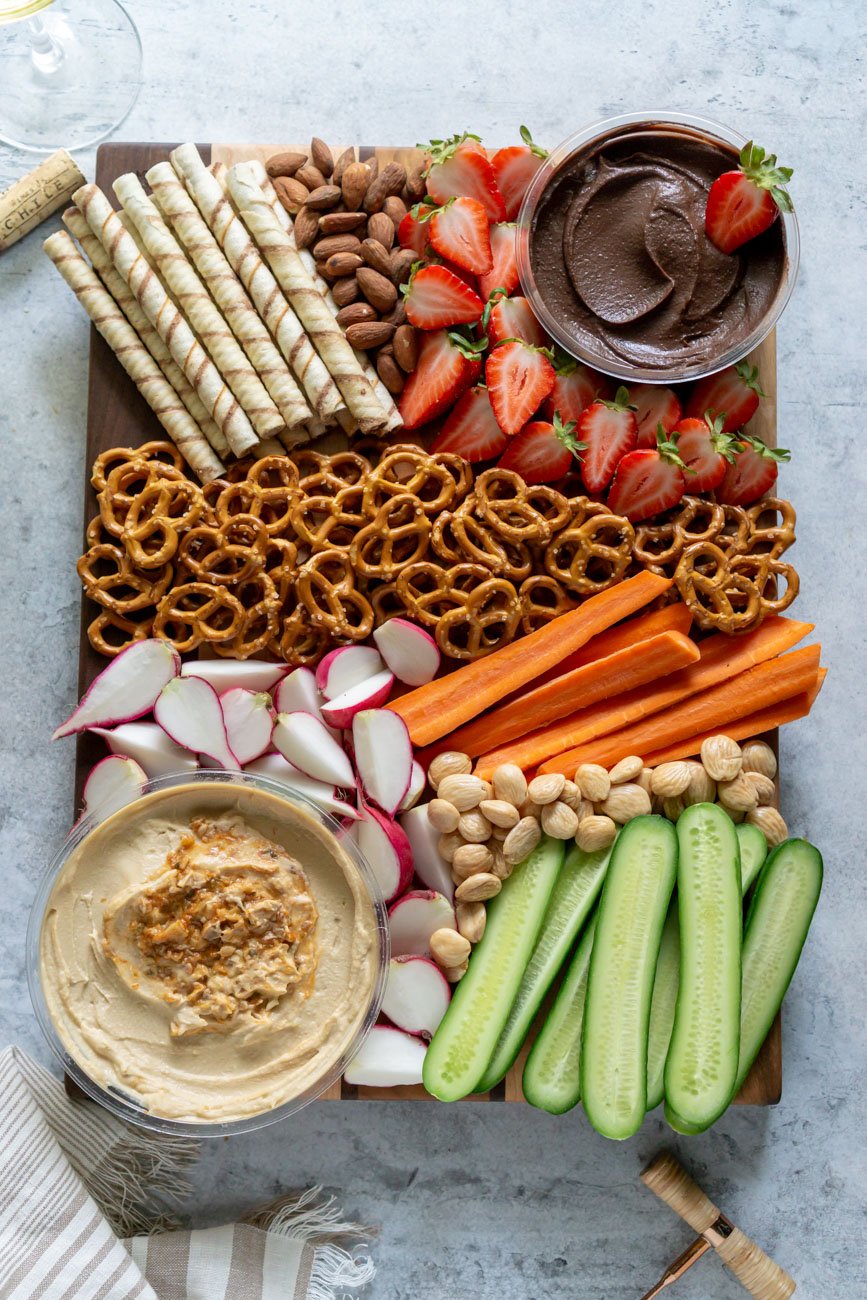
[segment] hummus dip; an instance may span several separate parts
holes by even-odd
[[[369,1010],[380,961],[377,915],[363,878],[332,834],[306,811],[261,789],[224,783],[179,785],[144,797],[97,826],[72,852],[55,881],[46,906],[40,937],[40,978],[48,1011],[66,1050],[98,1086],[120,1092],[156,1116],[189,1122],[228,1122],[256,1116],[293,1099],[326,1076],[350,1044]]]

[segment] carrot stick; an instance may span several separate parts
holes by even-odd
[[[827,669],[820,669],[813,688],[734,722],[726,724],[724,733],[734,740],[758,737],[764,733],[806,716],[810,712],[826,675]],[[708,731],[654,752],[646,757],[645,761],[648,766],[656,766],[673,760],[697,755],[703,742],[718,732]]]
[[[526,735],[514,742],[481,756],[476,766],[477,773],[487,778],[499,764],[511,761],[527,771],[553,756],[582,745],[636,722],[788,650],[813,630],[813,625],[777,616],[765,620],[754,632],[735,637],[716,634],[699,643],[700,660],[695,665],[677,672],[648,687],[636,688],[595,707],[581,710],[548,727]]]
[[[624,757],[634,754],[651,754],[702,733],[724,731],[735,722],[811,689],[815,684],[819,666],[820,646],[808,646],[760,664],[649,718],[549,759],[538,768],[541,773],[560,772],[571,776],[581,763],[590,762],[611,766]]]
[[[621,622],[596,636],[554,668],[537,679],[538,685],[586,664],[605,657],[630,646],[665,632],[676,631],[688,636],[693,617],[688,606],[680,601]]]
[[[414,745],[429,744],[452,731],[560,662],[596,635],[655,599],[670,587],[670,580],[645,571],[589,599],[576,609],[565,614],[525,637],[397,699],[388,705],[405,720]]]
[[[454,750],[474,756],[505,744],[530,731],[543,727],[563,715],[564,710],[577,710],[663,677],[699,660],[699,650],[693,642],[679,632],[663,632],[557,676],[525,693],[519,693],[508,702],[454,732],[441,743]]]

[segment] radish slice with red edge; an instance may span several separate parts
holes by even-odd
[[[386,1087],[420,1084],[422,1080],[422,1072],[427,1047],[420,1038],[386,1025],[375,1025],[369,1032],[356,1055],[346,1068],[344,1078],[348,1084],[357,1086]]]
[[[413,859],[409,841],[403,829],[395,822],[370,805],[362,805],[356,838],[358,847],[370,866],[383,894],[386,903],[390,903],[407,890],[412,880],[413,868]]]
[[[299,667],[288,674],[279,684],[272,696],[277,713],[286,713],[305,712],[322,721],[320,694],[312,670],[305,667]],[[340,742],[337,733],[329,729],[333,739]]]
[[[393,674],[385,670],[358,683],[325,703],[321,707],[321,715],[326,724],[338,729],[349,729],[356,714],[364,709],[374,709],[385,703],[393,687],[394,681]]]
[[[450,865],[440,855],[438,844],[440,833],[432,825],[428,816],[428,803],[417,806],[400,816],[399,823],[407,835],[412,850],[415,873],[426,887],[443,895],[450,901],[454,898],[455,885],[451,877]]]
[[[355,789],[356,781],[349,758],[322,721],[309,712],[279,713],[272,737],[275,746],[284,757],[301,772],[317,780],[346,789]]]
[[[413,754],[409,732],[403,719],[393,712],[382,708],[358,712],[352,721],[352,737],[355,766],[366,800],[374,802],[390,816],[397,810],[408,790],[412,774]]]
[[[307,797],[323,810],[332,813],[335,817],[354,824],[360,816],[354,806],[340,797],[340,793],[332,785],[318,781],[300,772],[279,753],[270,752],[246,765],[245,772],[268,777]]]
[[[94,680],[69,718],[54,731],[53,739],[81,732],[92,726],[107,726],[136,719],[150,712],[162,690],[181,670],[180,656],[174,648],[163,640],[150,639],[133,643],[118,654]]]
[[[241,766],[229,745],[220,699],[213,687],[202,678],[178,676],[166,684],[154,705],[154,719],[176,744],[211,760],[220,767],[230,770],[239,770]]]
[[[95,765],[86,779],[83,791],[84,804],[83,813],[104,820],[142,795],[147,781],[146,773],[140,765],[131,758],[118,755],[113,755],[103,759]]]
[[[138,721],[119,725],[115,728],[90,727],[88,731],[102,737],[112,752],[135,760],[144,770],[149,780],[176,773],[187,773],[198,769],[199,764],[194,756],[171,740],[162,728],[153,722]]]
[[[373,638],[386,665],[401,682],[414,687],[428,683],[436,676],[440,663],[440,652],[434,639],[428,632],[417,625],[400,617],[393,617],[374,630]]]
[[[270,745],[276,715],[272,707],[270,696],[264,692],[254,692],[242,687],[235,687],[222,694],[220,698],[230,748],[243,766],[264,754]]]
[[[381,1010],[397,1028],[429,1040],[437,1030],[451,1000],[451,987],[439,967],[428,958],[417,956],[398,956],[390,960]]]
[[[315,682],[318,689],[329,701],[367,679],[383,671],[385,666],[377,650],[368,646],[342,646],[334,649],[324,656],[316,669]]]
[[[456,929],[456,919],[454,909],[446,897],[433,890],[407,892],[389,908],[389,926],[392,956],[411,955],[431,957],[430,937],[439,928]]]
[[[254,692],[271,692],[290,671],[286,663],[274,663],[263,660],[200,659],[184,662],[180,675],[202,677],[221,695],[234,688],[241,688]]]
[[[399,807],[398,811],[402,813],[413,808],[418,801],[424,791],[427,779],[425,771],[417,760],[413,760],[410,781],[407,791]]]

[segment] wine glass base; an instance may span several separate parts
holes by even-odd
[[[23,22],[0,26],[0,141],[30,152],[50,153],[61,147],[71,150],[87,148],[106,137],[124,121],[136,101],[142,84],[142,46],[136,26],[117,0],[58,0],[49,8],[36,15],[35,20],[44,29],[45,39],[40,38],[35,51],[31,24]]]

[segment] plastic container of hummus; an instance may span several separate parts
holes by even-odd
[[[267,1125],[302,1108],[339,1078],[377,1018],[388,964],[388,929],[384,903],[370,867],[337,822],[302,796],[264,776],[206,770],[152,781],[139,799],[102,821],[89,816],[77,824],[50,865],[33,906],[28,935],[28,978],[36,1016],[63,1069],[83,1091],[119,1117],[156,1131],[221,1136]]]
[[[798,224],[794,213],[781,213],[766,232],[728,255],[715,248],[704,232],[704,212],[711,183],[725,171],[736,169],[745,137],[723,126],[688,114],[663,112],[613,117],[573,134],[549,155],[527,191],[518,220],[518,268],[523,291],[546,330],[571,356],[626,383],[676,383],[694,380],[742,360],[761,342],[775,325],[793,290],[799,262]]]

